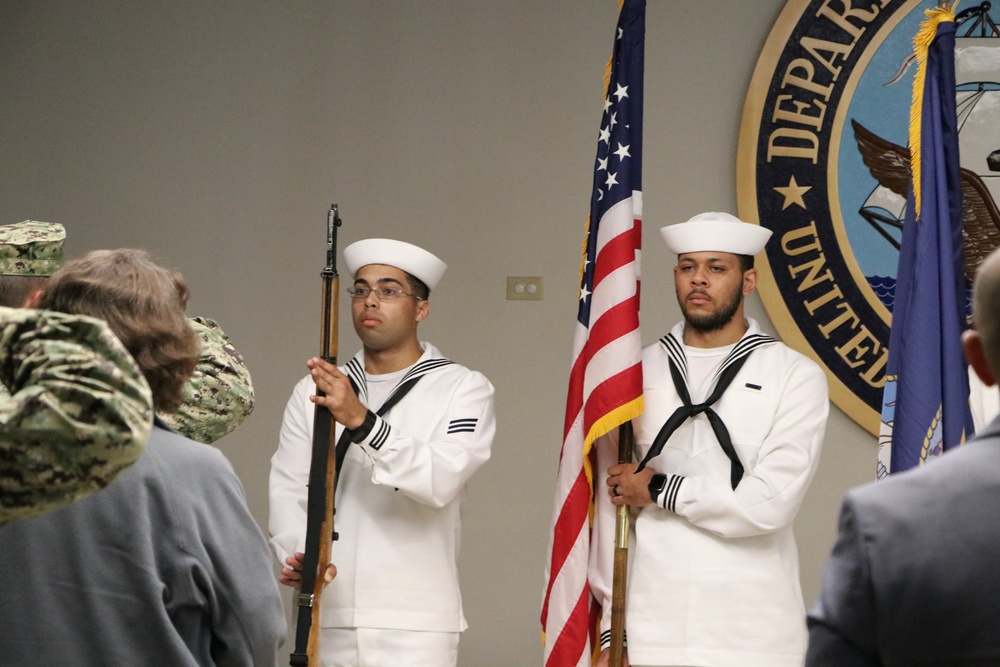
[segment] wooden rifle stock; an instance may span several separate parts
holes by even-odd
[[[289,661],[293,667],[319,666],[321,596],[325,583],[325,575],[329,566],[332,543],[337,538],[334,528],[334,497],[336,472],[336,444],[334,440],[335,431],[331,413],[324,407],[317,405],[314,412],[313,446],[308,488],[306,544],[302,567],[300,586],[296,600],[297,614],[295,645]],[[321,273],[322,289],[320,357],[331,363],[337,364],[338,346],[339,276],[336,269],[336,229],[342,224],[335,203],[329,211],[327,225],[327,264]],[[317,388],[317,396],[323,396],[322,392]]]
[[[625,611],[630,521],[630,509],[628,505],[622,505],[617,507],[613,569],[611,631],[611,643],[609,653],[609,667],[623,667],[624,652]],[[633,459],[634,435],[631,420],[619,426],[619,444],[618,463],[630,463]]]

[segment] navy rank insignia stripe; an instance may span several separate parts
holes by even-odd
[[[478,421],[478,418],[461,418],[459,419],[454,419],[449,422],[447,433],[451,434],[469,432],[475,432]]]
[[[899,249],[909,183],[909,116],[914,74],[913,41],[926,10],[936,8],[937,0],[872,0],[863,3],[826,0],[787,0],[761,52],[745,99],[737,157],[737,192],[740,218],[771,229],[774,234],[758,264],[761,300],[784,343],[820,363],[829,377],[831,401],[872,434],[878,434]],[[1000,243],[1000,115],[994,111],[1000,104],[1000,3],[959,4],[956,20],[956,94],[963,179],[976,186],[963,189],[966,276],[971,278],[981,259]]]

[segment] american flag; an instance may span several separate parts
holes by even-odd
[[[620,10],[613,54],[608,67],[604,106],[599,135],[589,221],[582,263],[578,315],[559,469],[541,621],[545,642],[545,667],[590,666],[593,634],[598,610],[588,579],[594,504],[595,440],[642,412],[641,338],[639,331],[639,252],[641,244],[641,160],[645,0],[624,0]]]

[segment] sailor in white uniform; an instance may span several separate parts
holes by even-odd
[[[635,422],[637,463],[610,466],[606,482],[609,494],[598,496],[600,522],[613,522],[615,505],[627,504],[638,510],[627,585],[626,614],[627,655],[632,665],[719,667],[801,667],[807,641],[796,546],[791,527],[817,466],[829,408],[826,377],[815,363],[762,332],[756,322],[744,316],[744,298],[755,290],[758,275],[752,260],[770,238],[770,231],[723,213],[707,213],[661,230],[669,248],[678,256],[674,272],[676,294],[685,319],[643,353],[645,411]],[[603,646],[609,642],[613,545],[602,542],[592,565],[596,589],[604,594]]]
[[[393,665],[444,667],[456,664],[459,633],[466,628],[456,564],[460,540],[460,512],[467,481],[488,460],[495,431],[494,388],[484,376],[446,359],[434,346],[417,339],[417,324],[429,315],[428,295],[441,278],[447,265],[430,253],[411,244],[385,239],[369,239],[347,246],[343,256],[355,283],[351,286],[353,323],[364,349],[340,369],[315,357],[307,363],[311,373],[297,384],[288,403],[270,473],[270,529],[273,547],[283,565],[281,583],[298,586],[306,531],[306,502],[315,403],[331,410],[338,440],[346,427],[351,441],[339,473],[335,500],[337,540],[331,557],[337,573],[322,597],[321,661],[324,666]],[[317,386],[325,395],[317,399]]]

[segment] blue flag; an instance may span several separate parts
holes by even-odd
[[[961,335],[965,327],[965,282],[962,246],[962,203],[956,105],[954,7],[930,9],[914,42],[919,67],[915,79],[910,131],[912,178],[900,250],[879,447],[878,478],[910,468],[963,443],[973,430],[968,400],[969,390],[968,372],[961,345]]]

